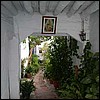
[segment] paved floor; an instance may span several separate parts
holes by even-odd
[[[59,99],[56,93],[55,94],[55,89],[53,85],[49,83],[50,82],[46,79],[43,79],[43,71],[41,70],[35,75],[34,80],[34,84],[36,88],[35,93],[34,91],[34,95],[31,95],[31,99],[34,99],[32,98],[37,99]]]

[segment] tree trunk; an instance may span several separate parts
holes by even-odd
[[[78,78],[78,65],[75,65],[75,76],[77,80]]]
[[[28,59],[28,65],[31,63],[32,55],[33,48],[31,48],[30,51]]]

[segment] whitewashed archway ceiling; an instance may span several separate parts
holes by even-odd
[[[68,33],[72,36],[76,38],[76,39],[80,41],[79,34],[78,36],[80,29],[81,31],[81,26],[80,24],[81,22],[78,23],[79,20],[80,22],[80,18],[82,19],[86,18],[91,14],[99,9],[99,1],[1,1],[1,19],[13,25],[15,28],[14,23],[15,20],[13,20],[14,18],[13,16],[16,16],[16,20],[17,18],[19,19],[15,22],[18,22],[18,26],[20,31],[20,35],[21,39],[25,38],[28,34],[29,32],[32,33],[34,28],[34,32],[36,33],[40,33],[41,29],[41,23],[40,16],[44,15],[48,15],[49,12],[51,16],[52,15],[59,17],[57,18],[59,19],[59,23],[61,23],[62,24],[58,24],[57,29],[58,32],[56,33],[63,33],[67,32]],[[14,36],[14,34],[13,32],[8,34],[10,37],[13,36]],[[88,24],[86,24],[85,27],[87,28],[85,28],[88,32]],[[17,15],[21,16],[20,15],[21,12],[22,16],[20,17],[19,18]],[[78,17],[73,18],[75,16],[73,15],[78,15]],[[24,18],[23,12],[24,14],[24,11],[26,16]],[[59,16],[60,15],[62,16],[64,13],[64,16],[62,17]],[[29,27],[30,23],[32,25]],[[72,18],[74,19],[72,21],[71,17]],[[71,21],[72,24],[70,24]],[[36,22],[37,24],[37,25],[35,24]],[[38,14],[39,16],[36,15]],[[37,18],[37,21],[35,21],[36,20]],[[34,18],[33,17],[34,14]],[[33,20],[34,19],[34,22]],[[68,22],[69,21],[69,24]],[[68,23],[65,23],[66,22]],[[76,23],[78,24],[75,24]],[[30,30],[27,30],[28,29]]]
[[[42,15],[47,15],[45,14],[49,12],[51,13],[55,16],[62,13],[62,14],[65,13],[66,13],[66,16],[69,17],[73,16],[75,14],[79,14],[83,17],[85,17],[99,9],[99,1],[1,1],[1,14],[4,16],[9,16],[7,17],[16,16],[18,13],[18,11],[24,11],[28,13],[29,14],[33,15],[35,13],[33,12],[38,12]]]

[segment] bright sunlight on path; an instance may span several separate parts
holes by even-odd
[[[54,92],[55,90],[54,86],[51,84],[50,84],[48,80],[43,78],[43,71],[42,70],[38,70],[40,71],[35,75],[34,80],[34,84],[36,88],[35,93],[34,92],[35,99],[58,99],[58,97],[56,93]]]

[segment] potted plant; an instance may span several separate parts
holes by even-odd
[[[53,81],[53,86],[54,84],[55,89],[59,88],[60,86],[58,81]]]
[[[23,99],[29,99],[30,97],[31,92],[34,91],[35,91],[35,86],[33,84],[33,80],[29,79],[22,79],[20,82],[20,90],[22,94]]]
[[[27,66],[25,70],[26,76],[27,78],[31,78],[32,76],[33,71],[33,67],[29,66]]]

